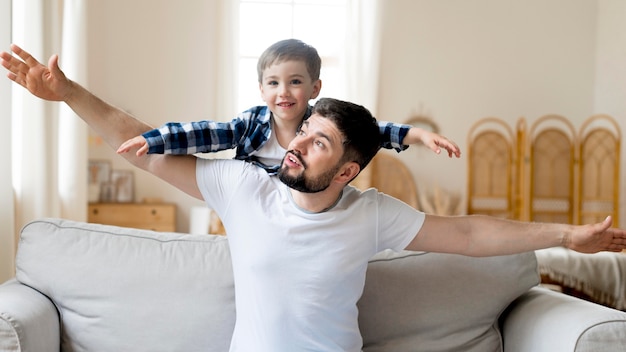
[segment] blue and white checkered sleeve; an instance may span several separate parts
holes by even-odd
[[[183,155],[207,152],[214,152],[233,148],[236,144],[234,131],[236,127],[233,123],[225,122],[217,122],[205,120],[203,121],[184,123],[175,123],[171,122],[164,125],[158,129],[147,132],[142,136],[147,140],[149,148],[148,153]]]
[[[382,121],[378,121],[381,137],[381,147],[388,149],[394,149],[398,152],[408,149],[408,145],[403,145],[402,142],[412,126],[405,124],[400,124]]]
[[[160,129],[154,129],[144,133],[142,135],[146,140],[149,148],[148,150],[148,154],[165,154],[165,143]]]

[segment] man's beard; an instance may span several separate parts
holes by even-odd
[[[315,193],[320,192],[328,188],[336,174],[341,166],[337,165],[319,176],[314,178],[307,178],[304,171],[296,176],[292,176],[288,174],[288,167],[284,166],[284,160],[278,172],[279,179],[287,186],[295,190],[306,193]],[[291,153],[297,156],[301,164],[306,171],[306,166],[299,157],[298,153],[291,151]]]

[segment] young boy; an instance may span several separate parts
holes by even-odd
[[[315,48],[295,39],[287,39],[276,43],[266,49],[259,59],[257,67],[259,86],[262,97],[267,106],[257,106],[245,111],[229,122],[202,121],[186,123],[168,123],[161,127],[147,132],[126,142],[118,149],[120,153],[139,146],[137,155],[150,154],[193,154],[237,148],[235,158],[252,162],[272,173],[276,172],[286,151],[286,147],[293,138],[302,122],[311,115],[309,100],[314,99],[319,95],[322,84],[320,78],[321,60]],[[461,155],[458,146],[444,137],[417,127],[386,122],[379,122],[379,126],[384,148],[402,151],[410,144],[422,143],[437,153],[443,148],[447,150],[450,157]]]

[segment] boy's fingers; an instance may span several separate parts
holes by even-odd
[[[148,150],[148,146],[147,145],[143,145],[137,152],[136,155],[138,156],[142,156],[146,154]]]
[[[123,142],[118,148],[116,152],[119,154],[127,152],[129,150],[130,146],[129,147],[130,141],[125,141],[127,142]]]

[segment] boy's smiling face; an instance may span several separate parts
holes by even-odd
[[[264,70],[260,89],[262,98],[274,115],[274,118],[287,122],[293,121],[299,123],[302,121],[310,100],[317,97],[321,88],[321,80],[312,80],[303,61],[287,60],[270,66]]]

